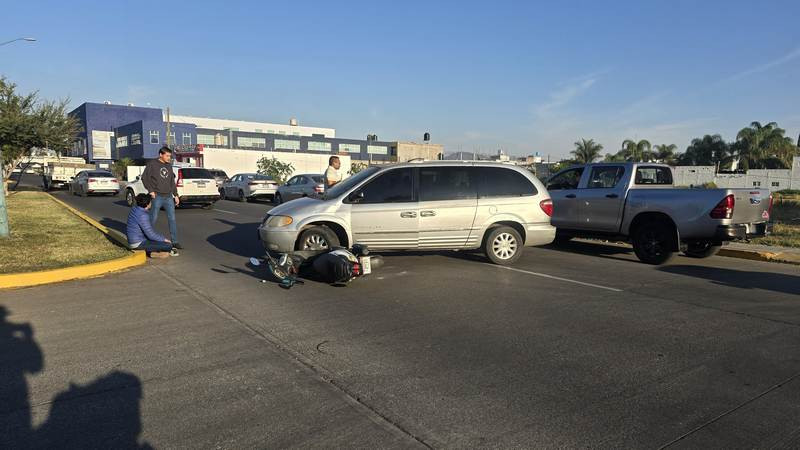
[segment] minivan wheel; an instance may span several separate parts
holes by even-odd
[[[697,258],[707,258],[716,255],[722,246],[721,243],[717,243],[705,240],[706,241],[691,241],[687,243],[687,247],[684,252],[686,256]]]
[[[241,190],[239,190],[238,196],[238,200],[241,202],[245,202],[246,200],[246,198],[243,191]]]
[[[505,226],[500,226],[491,229],[486,237],[484,241],[484,251],[486,255],[492,263],[500,265],[507,265],[512,264],[520,258],[522,253],[523,241],[518,231],[511,227]]]
[[[133,207],[135,202],[135,197],[133,192],[131,189],[127,189],[126,192],[126,202],[129,207]]]
[[[317,225],[305,229],[299,236],[296,247],[297,250],[326,250],[340,245],[339,239],[331,229],[325,226]]]
[[[632,241],[634,251],[639,260],[648,264],[658,265],[663,264],[670,260],[674,255],[674,233],[670,226],[656,222],[649,222],[638,227],[634,233]]]

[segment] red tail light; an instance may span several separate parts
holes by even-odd
[[[314,192],[320,193],[324,192],[324,187],[321,185],[317,185],[319,186],[315,186],[314,190],[316,191]]]
[[[772,213],[773,203],[774,199],[772,194],[770,194],[769,200],[769,204],[768,211],[769,217],[772,217]]]
[[[552,217],[553,211],[553,203],[551,199],[547,199],[540,202],[540,206],[543,211],[550,217]]]
[[[730,194],[720,201],[712,210],[709,217],[716,219],[731,219],[733,214],[735,203],[734,195]]]
[[[113,179],[109,180],[113,183],[117,183],[119,181],[115,178],[111,178]]]
[[[178,175],[176,185],[178,187],[183,187],[183,178],[182,171],[180,168],[178,171]]]
[[[89,177],[88,182],[96,182],[99,180],[92,178],[90,178]]]
[[[261,183],[255,182],[248,182],[249,187],[250,186],[254,186],[259,184]]]

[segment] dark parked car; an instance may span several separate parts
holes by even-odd
[[[207,169],[214,177],[217,187],[220,188],[224,182],[228,180],[228,177],[225,171],[218,169]]]

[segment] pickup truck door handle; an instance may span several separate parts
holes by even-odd
[[[576,198],[576,195],[574,194],[569,194],[565,196],[565,198],[569,198],[572,199]]]
[[[617,195],[619,194],[608,194],[604,197],[610,198],[612,199],[620,197]]]
[[[427,210],[423,211],[421,211],[420,214],[421,217],[432,217],[436,215],[435,211]]]
[[[404,212],[401,212],[400,215],[401,218],[415,218],[417,217],[417,213],[412,211],[408,211]]]

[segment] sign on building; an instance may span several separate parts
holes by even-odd
[[[92,130],[92,159],[95,160],[112,159],[111,152],[111,140],[113,136],[113,132],[105,131]]]

